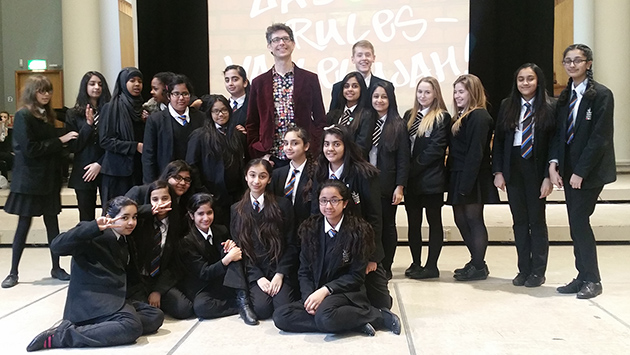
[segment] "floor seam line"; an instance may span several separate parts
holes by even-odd
[[[66,285],[59,289],[52,292],[51,293],[31,302],[21,307],[2,316],[0,316],[0,320],[1,320],[18,312],[36,303],[53,295],[69,287]]]
[[[606,309],[604,308],[596,302],[592,300],[589,300],[589,301],[601,310],[603,311],[623,325],[627,328],[630,329],[630,324],[627,323],[620,318],[615,315]]]
[[[393,283],[398,305],[401,313],[401,316],[404,327],[406,340],[408,345],[410,355],[416,355],[416,352],[411,331],[411,328],[408,321],[407,316],[404,305],[402,301],[402,297],[398,287],[398,283]]]
[[[201,322],[201,320],[197,320],[197,321],[184,335],[173,347],[167,354],[167,355],[171,355],[175,353],[178,349],[187,339],[192,333],[199,325]]]

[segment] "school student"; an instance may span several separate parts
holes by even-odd
[[[163,322],[165,316],[161,310],[141,302],[126,303],[125,299],[127,283],[126,267],[129,259],[128,240],[136,225],[137,211],[136,204],[128,198],[120,196],[110,201],[105,208],[105,215],[90,222],[80,222],[76,227],[59,235],[51,245],[51,249],[59,255],[72,255],[72,278],[68,289],[63,319],[59,326],[47,330],[37,335],[27,347],[27,352],[50,348],[89,347],[100,347],[130,344],[142,335],[156,332]]]
[[[355,142],[362,148],[366,157],[371,143],[371,134],[370,130],[371,126],[370,113],[368,109],[370,103],[369,97],[369,93],[362,75],[357,71],[347,74],[341,82],[341,88],[336,106],[332,107],[326,116],[328,125],[337,124],[348,129],[353,137]]]
[[[494,185],[503,191],[507,190],[508,200],[513,220],[513,227],[518,259],[518,273],[512,282],[515,286],[538,287],[544,283],[549,249],[548,233],[545,214],[546,198],[552,191],[552,184],[548,175],[548,163],[549,145],[555,130],[555,119],[552,106],[546,93],[544,72],[535,64],[527,62],[516,70],[511,94],[501,104],[494,137],[492,166],[494,175]]]
[[[247,118],[248,96],[250,88],[250,84],[245,69],[239,65],[228,65],[223,72],[225,85],[226,89],[230,95],[229,102],[229,107],[232,111],[232,117],[230,120],[229,124],[237,129],[244,134],[246,134],[245,127]]]
[[[242,199],[231,207],[231,233],[236,243],[243,250],[247,281],[252,305],[255,313],[259,319],[267,319],[271,317],[275,309],[294,300],[290,277],[291,273],[298,261],[297,241],[295,237],[293,209],[289,200],[283,197],[277,197],[268,189],[273,169],[270,163],[266,159],[258,158],[250,161],[245,167],[245,178],[248,188]]]
[[[74,154],[72,171],[68,183],[68,187],[74,188],[77,200],[80,221],[89,221],[95,219],[95,213],[97,197],[97,188],[100,188],[101,178],[100,174],[102,158],[105,151],[99,146],[98,129],[100,121],[100,113],[103,107],[112,98],[106,81],[102,74],[96,71],[89,71],[82,77],[75,105],[67,114],[66,127],[68,131],[75,131],[79,133],[77,139],[69,142],[70,149]]]
[[[144,302],[161,309],[167,314],[177,319],[186,319],[193,315],[191,302],[185,296],[176,286],[183,275],[183,268],[179,260],[178,247],[183,235],[183,221],[171,207],[174,193],[168,182],[162,180],[158,180],[149,185],[148,192],[150,196],[151,210],[141,214],[139,213],[137,226],[130,247],[131,260],[128,281],[128,298]]]
[[[289,165],[274,169],[272,177],[271,187],[275,196],[283,196],[287,198],[292,202],[293,206],[295,221],[295,230],[297,231],[299,225],[311,215],[311,195],[316,167],[316,164],[309,150],[310,146],[310,142],[308,134],[304,128],[294,126],[289,128],[284,138],[284,150],[290,160]]]
[[[98,131],[100,145],[105,151],[101,166],[102,181],[101,200],[106,201],[114,197],[124,195],[132,186],[141,184],[142,178],[142,169],[141,156],[143,148],[144,122],[141,117],[142,105],[142,73],[137,69],[132,67],[122,68],[117,77],[111,101],[104,106],[101,112],[102,122]]]
[[[405,113],[403,121],[407,123],[411,148],[411,156],[408,183],[405,189],[405,206],[408,222],[408,240],[413,262],[405,272],[405,276],[414,279],[426,279],[439,277],[439,270],[437,264],[443,243],[442,207],[444,203],[444,193],[446,185],[446,176],[445,159],[450,127],[451,118],[447,111],[441,92],[439,82],[433,77],[423,77],[418,83],[416,89],[416,96],[413,107]],[[421,230],[424,208],[429,226],[428,256],[424,267],[421,262],[422,240]]]
[[[18,267],[25,245],[27,236],[31,226],[33,216],[43,216],[49,245],[59,233],[59,228],[57,215],[61,212],[61,173],[60,154],[64,145],[78,136],[77,131],[71,131],[59,137],[54,127],[55,115],[50,102],[53,88],[49,79],[42,75],[33,75],[27,79],[22,96],[23,107],[16,113],[13,130],[13,143],[15,158],[10,192],[4,207],[5,212],[19,216],[18,223],[13,240],[11,270],[1,284],[2,288],[10,288],[18,284]],[[59,255],[51,251],[52,264],[51,277],[66,281],[70,279],[70,275],[59,266]]]
[[[380,170],[379,179],[381,190],[382,226],[382,240],[384,252],[383,265],[388,279],[392,278],[392,266],[397,244],[396,214],[398,205],[402,202],[408,177],[410,157],[409,136],[405,124],[398,114],[397,104],[394,100],[394,88],[390,83],[383,81],[376,84],[374,89],[371,93],[372,113],[372,133],[368,153],[369,162]]]
[[[382,225],[382,211],[380,201],[381,193],[377,169],[362,158],[360,149],[353,141],[347,130],[335,125],[324,129],[322,152],[319,156],[315,182],[313,189],[315,195],[319,185],[329,179],[340,180],[345,183],[351,192],[352,200],[347,208],[356,216],[364,218],[372,227],[375,237],[375,248],[370,256],[365,270],[366,276],[365,284],[368,298],[374,307],[391,309],[392,301],[388,287],[388,281],[382,262],[384,256],[383,245],[381,241]],[[313,203],[311,209],[312,214],[320,213],[317,204]],[[311,199],[316,200],[316,196]]]
[[[299,279],[302,299],[284,306],[276,310],[273,316],[275,327],[288,332],[314,332],[335,333],[355,330],[374,337],[375,333],[374,326],[387,328],[396,334],[400,334],[401,328],[400,318],[386,308],[379,310],[371,305],[367,297],[364,284],[366,267],[374,245],[373,231],[370,225],[362,219],[344,212],[352,198],[349,189],[340,180],[328,180],[319,186],[318,203],[321,214],[312,216],[300,226],[299,235],[302,242],[300,257]]]
[[[449,154],[447,164],[450,169],[449,189],[446,203],[452,205],[455,222],[471,255],[471,260],[465,266],[454,271],[454,278],[458,281],[483,280],[487,278],[489,270],[485,262],[485,258],[488,242],[488,233],[484,220],[483,210],[486,203],[498,203],[499,199],[497,190],[493,184],[490,156],[490,143],[493,127],[493,122],[492,118],[486,109],[486,100],[485,91],[479,78],[472,74],[466,74],[458,77],[454,83],[453,106],[456,110],[450,136]]]
[[[571,236],[574,246],[575,264],[578,271],[578,276],[565,286],[558,287],[558,293],[577,294],[577,298],[588,299],[595,297],[602,293],[601,278],[597,260],[596,243],[590,220],[603,186],[616,180],[616,170],[613,141],[613,126],[614,100],[612,92],[606,87],[594,80],[592,71],[593,53],[589,47],[583,44],[573,44],[566,48],[563,54],[563,65],[570,78],[567,86],[560,95],[556,109],[557,128],[551,147],[549,172],[552,183],[557,186],[564,187]]]
[[[214,208],[216,222],[222,225],[228,225],[230,220],[230,206],[240,200],[245,189],[243,180],[244,156],[246,141],[246,136],[234,126],[230,124],[233,114],[229,107],[229,101],[222,95],[210,95],[208,101],[210,108],[209,114],[212,119],[205,121],[204,125],[193,132],[189,139],[186,160],[199,174],[199,180],[201,185],[216,197]]]
[[[184,278],[180,284],[181,289],[192,303],[194,314],[201,319],[208,319],[239,314],[246,324],[256,326],[259,322],[250,306],[242,261],[242,251],[230,237],[229,233],[226,227],[214,223],[213,196],[206,193],[197,193],[192,196],[188,203],[188,216],[190,225],[190,231],[183,239],[180,248],[181,258],[185,268]]]
[[[143,170],[143,182],[147,184],[153,182],[170,162],[174,160],[186,159],[187,148],[190,136],[194,130],[203,126],[205,119],[204,114],[194,108],[189,107],[190,98],[193,93],[193,88],[188,78],[182,75],[175,75],[171,79],[166,91],[169,102],[167,109],[153,114],[148,117],[144,134],[142,158]]]
[[[171,72],[159,72],[153,76],[150,85],[151,89],[150,93],[152,97],[150,100],[143,104],[142,119],[146,121],[149,115],[153,113],[165,110],[168,108],[169,100],[167,96],[167,86],[171,79],[175,74]]]

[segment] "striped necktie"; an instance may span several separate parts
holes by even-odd
[[[330,238],[334,238],[336,236],[337,232],[334,228],[332,229],[330,229],[328,233]]]
[[[260,212],[260,204],[258,200],[254,200],[253,203],[253,208],[255,212]]]
[[[379,119],[377,119],[375,129],[373,133],[373,146],[378,147],[380,141],[382,130],[383,125],[383,121]]]
[[[162,236],[161,228],[162,222],[157,220],[155,223],[154,246],[152,252],[153,257],[150,267],[151,267],[150,276],[153,277],[157,276],[160,270],[160,262],[162,250],[161,244]]]
[[[521,151],[521,155],[524,159],[528,159],[531,156],[533,148],[533,113],[531,105],[528,101],[525,104],[526,109],[523,120],[522,125],[522,135]]]
[[[232,108],[233,110],[234,113],[238,108],[238,103],[239,102],[235,101],[234,100]]]
[[[346,109],[344,113],[341,117],[339,121],[339,125],[342,126],[349,125],[350,123],[350,119],[351,113],[350,109]]]
[[[291,177],[284,189],[284,196],[290,199],[293,193],[296,179],[296,176],[299,171],[298,169],[294,169],[292,173]]]
[[[333,173],[330,174],[330,179],[333,180],[338,180],[338,177]]]
[[[185,127],[188,123],[188,121],[186,119],[186,115],[182,115],[177,117],[182,121],[182,126]]]
[[[418,111],[413,123],[409,130],[409,134],[412,138],[416,136],[423,117],[422,113],[419,111]]]
[[[572,94],[571,99],[569,106],[569,113],[570,111],[568,118],[568,128],[566,134],[566,143],[569,144],[571,143],[574,137],[575,129],[575,123],[574,110],[577,100],[577,94],[575,90],[572,90]]]

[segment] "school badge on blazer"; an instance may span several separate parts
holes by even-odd
[[[346,264],[350,262],[350,255],[349,251],[344,249],[342,252],[342,260],[343,264]]]
[[[358,193],[354,191],[351,194],[353,201],[354,199],[355,204],[360,204],[360,197],[359,193]]]
[[[589,107],[586,113],[586,120],[589,121],[592,119],[592,111],[590,107]]]

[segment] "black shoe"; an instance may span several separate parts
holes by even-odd
[[[375,336],[376,332],[374,328],[370,323],[367,323],[357,329],[357,332],[363,333],[369,336]]]
[[[247,325],[258,325],[259,323],[258,319],[255,313],[252,309],[249,300],[249,298],[245,290],[237,290],[237,304],[239,311],[240,316]]]
[[[1,285],[2,288],[10,288],[18,284],[18,276],[13,274],[9,274],[4,280]]]
[[[454,277],[457,281],[464,281],[483,280],[487,279],[489,273],[486,265],[482,269],[478,269],[472,265],[467,272],[460,274],[455,274]]]
[[[460,274],[466,273],[472,266],[472,261],[469,261],[469,262],[465,264],[463,268],[459,268],[454,270],[454,276]]]
[[[569,294],[578,293],[581,289],[583,285],[584,282],[582,280],[574,279],[572,281],[564,286],[561,286],[557,288],[557,292],[563,294]]]
[[[580,299],[588,299],[593,298],[601,294],[602,294],[603,290],[601,283],[599,282],[595,283],[595,282],[586,281],[588,282],[585,282],[580,290],[577,294],[577,298]]]
[[[524,284],[525,287],[538,287],[545,283],[547,277],[533,274],[528,276],[527,279]]]
[[[42,332],[35,337],[27,347],[27,351],[30,352],[45,349],[49,349],[53,347],[52,343],[57,328],[55,327]]]
[[[69,274],[62,268],[51,269],[51,276],[56,279],[63,281],[69,281],[71,278],[70,274]]]
[[[518,273],[514,279],[512,280],[512,284],[515,286],[521,286],[525,285],[525,283],[528,277],[525,273]]]
[[[406,277],[410,277],[412,273],[421,271],[423,268],[423,267],[415,263],[412,263],[405,271],[405,275]]]
[[[383,318],[383,326],[397,335],[400,335],[401,331],[401,322],[399,317],[395,314],[389,310],[385,308],[380,310],[382,314]]]
[[[412,273],[409,277],[412,279],[422,279],[439,278],[439,270],[436,268],[424,268],[418,272],[416,272]]]

